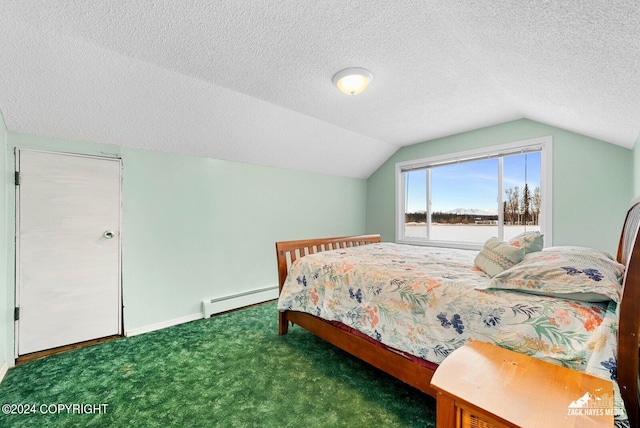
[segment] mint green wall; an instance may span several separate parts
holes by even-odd
[[[197,158],[123,148],[124,178],[123,271],[126,309],[125,323],[133,328],[198,312],[201,298],[220,296],[277,285],[275,241],[364,233],[366,181],[210,159]]]
[[[0,305],[0,364],[13,361],[13,324],[11,317],[14,298],[13,268],[14,247],[8,237],[14,233],[14,187],[11,181],[14,147],[120,157],[123,161],[122,260],[125,330],[131,330],[198,313],[201,298],[222,296],[275,285],[277,281],[274,242],[280,240],[365,233],[372,233],[381,233],[386,241],[394,241],[394,167],[396,162],[549,135],[553,136],[554,212],[554,245],[586,245],[614,252],[624,212],[633,194],[640,194],[640,148],[628,150],[577,134],[528,120],[520,120],[410,146],[399,150],[367,180],[353,179],[217,160],[185,156],[117,146],[50,138],[7,132],[0,115],[0,166],[4,172],[0,186],[0,211],[5,221],[0,222],[0,259],[0,294],[7,297],[6,305]]]
[[[392,242],[395,238],[395,163],[404,161],[551,135],[553,139],[553,245],[578,245],[595,247],[615,254],[622,224],[627,206],[633,195],[633,156],[630,150],[578,134],[529,120],[523,119],[417,144],[400,149],[373,174],[369,177],[367,187],[367,210],[366,233],[382,233],[383,240]]]
[[[633,181],[633,194],[636,196],[640,196],[640,132],[634,144],[633,151],[634,178]]]
[[[201,299],[218,297],[277,285],[275,241],[365,233],[366,180],[340,177],[123,147],[8,133],[9,160],[13,163],[13,147],[41,149],[94,155],[121,156],[123,164],[122,215],[122,270],[125,331],[149,326],[199,313]],[[14,203],[14,193],[9,190],[10,212]]]
[[[0,372],[6,363],[9,367],[13,365],[13,348],[10,339],[13,329],[13,321],[11,318],[13,304],[10,298],[13,294],[8,270],[9,256],[8,258],[9,242],[7,232],[7,190],[10,174],[7,170],[6,166],[7,162],[7,130],[1,112],[0,113],[0,168],[3,172],[0,176],[0,297],[2,295],[0,307]]]

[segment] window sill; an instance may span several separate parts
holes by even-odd
[[[413,245],[420,246],[424,246],[459,249],[472,250],[478,251],[483,248],[483,244],[481,243],[464,242],[446,241],[434,241],[423,239],[418,239],[405,238],[401,239],[396,239],[396,243],[401,244]]]

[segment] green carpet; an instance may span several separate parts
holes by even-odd
[[[13,411],[36,410],[35,414],[0,414],[0,427],[169,427],[435,427],[435,400],[356,359],[297,327],[291,328],[286,336],[277,336],[277,312],[275,302],[266,304],[129,338],[125,338],[27,363],[10,369],[0,387],[0,403],[13,405]]]

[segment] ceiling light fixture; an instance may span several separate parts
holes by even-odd
[[[347,95],[355,95],[361,93],[373,79],[373,76],[371,72],[363,68],[349,68],[338,72],[333,77],[332,82],[340,91]]]

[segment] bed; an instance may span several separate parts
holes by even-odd
[[[429,383],[437,366],[450,352],[471,340],[483,340],[551,362],[613,380],[628,417],[619,413],[616,423],[620,426],[638,426],[638,379],[640,316],[640,246],[637,242],[637,233],[640,222],[640,200],[635,200],[628,211],[615,260],[609,260],[604,253],[578,247],[555,247],[532,251],[500,273],[489,275],[476,265],[477,252],[408,246],[381,242],[379,235],[373,235],[281,242],[276,243],[280,289],[279,310],[279,334],[286,334],[291,323],[295,324],[431,396],[436,396]],[[562,294],[576,290],[569,286],[556,295],[531,279],[531,268],[561,266],[563,281],[597,284],[597,290],[580,284],[580,289],[596,295]],[[585,258],[584,251],[606,265],[594,270],[568,261]],[[509,289],[514,282],[536,290]],[[427,326],[415,322],[427,320]]]

